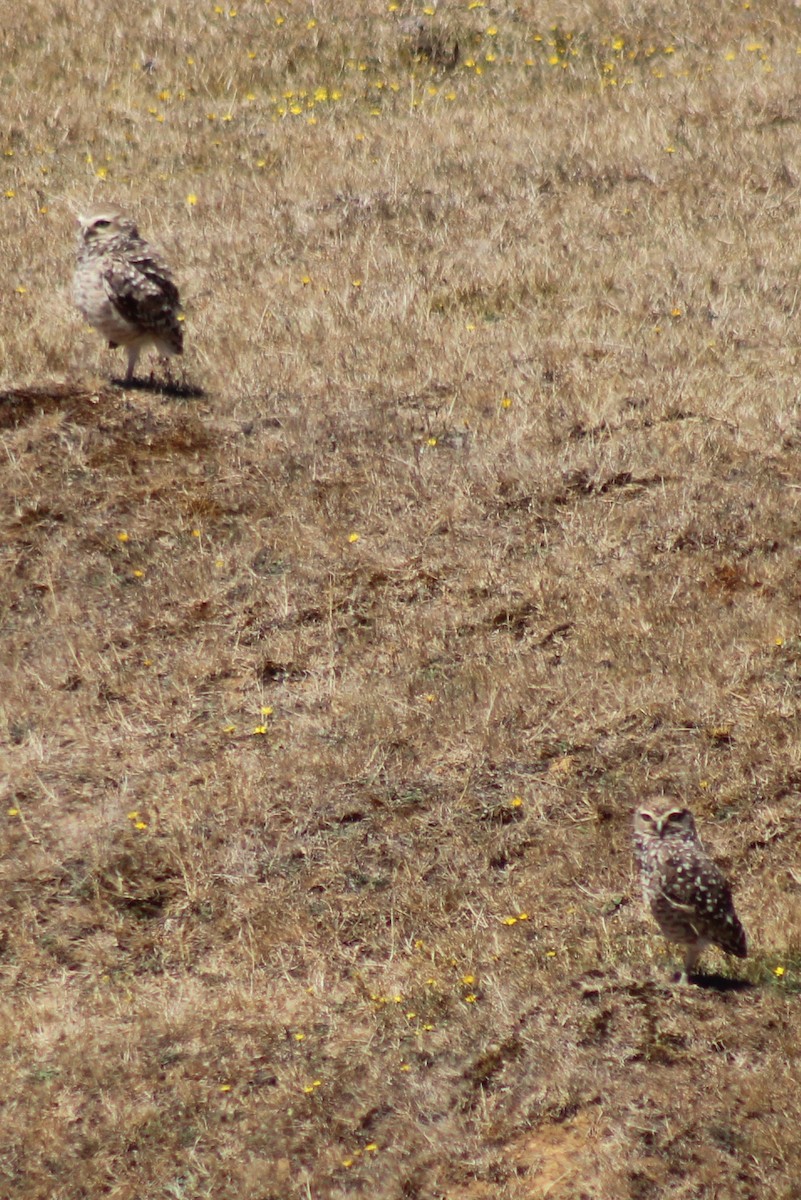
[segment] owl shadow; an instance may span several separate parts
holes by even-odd
[[[152,377],[146,379],[137,378],[127,381],[120,376],[109,380],[113,386],[126,391],[143,391],[173,398],[193,399],[205,396],[205,392],[203,388],[186,382],[164,381],[157,380]]]
[[[726,976],[716,973],[700,973],[692,973],[689,978],[690,985],[706,990],[722,993],[751,991],[756,987],[751,981]],[[674,978],[678,980],[679,974]]]

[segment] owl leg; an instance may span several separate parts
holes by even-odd
[[[693,972],[703,947],[698,943],[692,943],[687,945],[685,953],[683,969],[680,976],[679,983],[686,986],[689,982],[689,976]]]
[[[124,382],[129,385],[134,379],[134,374],[140,351],[139,345],[132,345],[127,348],[128,364]]]

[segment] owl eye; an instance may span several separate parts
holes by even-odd
[[[110,220],[103,218],[94,221],[94,228],[102,228],[107,227],[111,224]]]

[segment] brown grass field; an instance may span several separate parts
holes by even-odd
[[[0,913],[0,1198],[11,1200],[684,1200],[801,1198],[801,367],[801,10],[790,2],[444,3],[410,33],[405,5],[292,2],[94,4],[7,0],[2,10],[0,433],[2,440],[2,909]],[[139,388],[119,387],[125,361],[83,323],[70,302],[76,213],[101,199],[123,205],[175,266],[185,306],[186,351],[168,387],[158,359],[142,357]],[[731,877],[752,952],[744,964],[708,950],[700,986],[672,987],[677,960],[642,907],[629,842],[633,806],[660,791],[690,804],[709,848]]]

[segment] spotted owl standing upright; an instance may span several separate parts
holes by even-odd
[[[722,873],[706,853],[697,834],[693,815],[689,810],[661,800],[636,812],[634,820],[634,847],[640,870],[644,899],[666,940],[684,945],[685,955],[681,981],[686,982],[704,948],[711,943],[740,958],[747,956],[746,933],[736,914],[729,885]]]
[[[165,355],[181,354],[183,350],[183,331],[179,321],[180,305],[179,294],[170,269],[160,254],[140,236],[135,222],[115,207],[106,207],[80,217],[77,259],[73,282],[73,296],[76,305],[85,318],[108,342],[111,349],[121,345],[127,349],[128,363],[125,384],[131,384],[140,351],[150,343]]]

